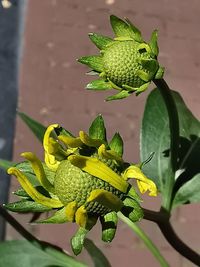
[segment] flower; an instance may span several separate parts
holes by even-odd
[[[102,116],[98,116],[92,123],[89,129],[89,134],[82,131],[79,132],[79,136],[75,137],[65,129],[56,124],[50,125],[47,129],[45,133],[43,142],[45,162],[41,162],[32,152],[25,152],[20,154],[27,160],[8,169],[8,173],[16,176],[22,188],[18,189],[15,194],[21,197],[21,201],[6,204],[5,207],[10,210],[17,212],[41,212],[53,210],[53,214],[49,217],[45,219],[37,221],[37,223],[55,223],[76,222],[80,229],[71,240],[72,248],[75,254],[80,253],[84,243],[84,239],[86,235],[99,219],[102,225],[102,239],[107,242],[111,242],[114,237],[117,224],[117,213],[121,212],[131,220],[135,222],[139,220],[144,216],[140,204],[141,200],[133,186],[126,181],[131,178],[137,179],[138,185],[142,193],[149,189],[151,195],[156,195],[157,191],[155,184],[143,174],[141,170],[138,166],[129,164],[122,159],[123,149],[123,140],[117,132],[108,144],[106,137],[106,131]]]
[[[85,56],[78,59],[79,62],[88,65],[93,71],[88,73],[94,75],[99,75],[100,79],[92,81],[87,85],[87,89],[94,90],[104,90],[115,89],[119,91],[116,95],[111,96],[106,99],[107,101],[126,98],[135,91],[137,95],[146,90],[153,79],[161,79],[164,73],[164,69],[160,67],[157,58],[159,51],[157,43],[157,31],[155,30],[152,34],[149,44],[144,41],[139,30],[127,19],[124,21],[112,14],[110,18],[111,25],[115,34],[115,38],[114,39],[94,33],[90,33],[89,36],[91,40],[100,50],[100,55]]]

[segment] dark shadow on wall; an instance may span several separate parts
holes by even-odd
[[[21,37],[23,30],[24,12],[25,8],[26,0],[20,0],[18,1],[10,1],[11,5],[10,8],[3,8],[2,1],[0,1],[0,70],[0,158],[10,160],[12,159],[12,151],[15,126],[15,120],[17,104],[18,80],[18,68],[20,57]],[[8,175],[1,170],[0,171],[0,204],[5,203],[8,198],[9,185],[10,183]],[[0,240],[3,240],[5,236],[5,223],[0,216]]]

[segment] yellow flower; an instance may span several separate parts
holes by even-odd
[[[139,190],[143,193],[148,189],[150,190],[150,195],[156,195],[156,187],[154,183],[146,177],[138,167],[125,163],[122,158],[123,148],[123,142],[119,134],[116,133],[109,144],[106,139],[106,132],[102,117],[98,116],[93,122],[89,130],[89,135],[81,130],[76,138],[57,124],[50,125],[47,129],[45,133],[43,142],[45,163],[41,162],[32,152],[23,152],[22,155],[27,161],[17,165],[8,169],[8,173],[15,175],[24,191],[19,194],[25,198],[20,202],[7,204],[6,207],[13,211],[40,211],[53,210],[54,214],[47,219],[38,221],[38,223],[53,223],[76,222],[80,228],[76,235],[71,239],[72,247],[75,254],[80,253],[83,245],[84,238],[87,233],[95,224],[99,217],[102,225],[102,239],[109,243],[114,237],[117,224],[117,212],[121,212],[133,221],[137,221],[141,219],[143,215],[142,209],[140,206],[140,198],[137,194],[133,186],[128,183],[127,179],[132,178],[137,178]],[[30,180],[29,174],[37,178],[34,182]]]

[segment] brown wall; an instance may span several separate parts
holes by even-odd
[[[57,122],[76,134],[81,129],[86,130],[91,120],[99,113],[103,114],[108,130],[109,138],[117,129],[125,140],[125,159],[134,162],[139,160],[138,144],[139,138],[139,127],[145,102],[148,92],[143,94],[137,98],[133,96],[125,100],[108,103],[103,102],[108,93],[91,92],[84,89],[85,85],[91,78],[85,75],[87,68],[77,63],[76,59],[84,55],[88,55],[98,52],[86,34],[93,31],[108,35],[112,35],[109,19],[109,14],[115,14],[122,17],[127,17],[140,28],[147,41],[153,29],[159,29],[160,63],[166,67],[165,77],[171,87],[180,92],[196,116],[200,116],[199,104],[200,100],[200,34],[199,30],[200,20],[200,0],[194,0],[122,0],[70,0],[29,0],[25,29],[23,57],[21,69],[19,104],[19,109],[45,124]],[[117,235],[112,244],[103,244],[100,239],[100,227],[96,227],[89,235],[100,248],[104,250],[113,266],[118,267],[138,266],[142,267],[151,266],[155,267],[159,265],[141,241],[124,225],[120,224]],[[197,207],[193,205],[178,209],[173,216],[173,225],[182,238],[196,250],[200,248],[200,240],[198,235],[200,219],[196,214]],[[60,245],[69,251],[69,239],[76,226],[69,225],[41,226],[27,226],[41,238]],[[170,247],[157,228],[153,223],[143,221],[141,224],[146,231],[161,250],[172,266],[179,267],[193,266]],[[32,151],[42,157],[42,148],[29,131],[18,119],[17,124],[14,152],[14,160],[20,160],[19,154],[24,151]],[[147,197],[144,206],[148,208],[159,209],[159,199],[151,199]],[[17,236],[9,227],[8,239]],[[16,216],[26,225],[27,218],[20,216]],[[84,252],[79,258],[88,258]],[[16,186],[14,180],[11,190]]]

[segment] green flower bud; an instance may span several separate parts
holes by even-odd
[[[78,61],[89,66],[93,70],[91,74],[99,74],[100,79],[92,81],[87,85],[87,89],[96,90],[102,90],[115,89],[119,91],[119,93],[113,96],[108,97],[107,100],[112,100],[125,98],[134,92],[137,95],[146,90],[148,86],[153,79],[158,79],[162,78],[164,72],[163,68],[159,66],[157,59],[158,54],[157,35],[157,31],[153,32],[149,44],[142,39],[140,31],[127,20],[124,21],[112,15],[111,18],[111,24],[116,37],[113,39],[93,33],[89,34],[89,36],[92,41],[100,50],[100,56],[88,56],[80,58]]]

